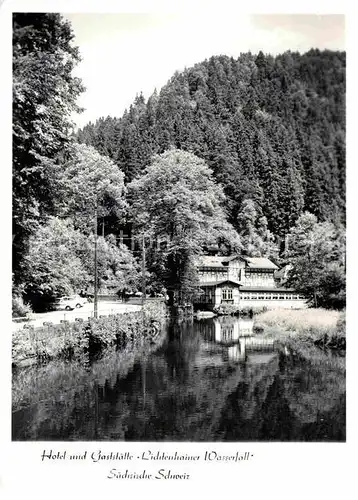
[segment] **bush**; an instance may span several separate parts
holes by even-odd
[[[102,318],[92,319],[87,322],[78,322],[55,325],[49,325],[36,329],[32,327],[17,331],[13,333],[12,352],[13,363],[16,364],[27,358],[34,357],[40,360],[45,360],[57,358],[80,358],[84,354],[95,353],[112,346],[122,349],[130,345],[135,346],[147,341],[151,342],[155,339],[165,318],[165,306],[159,302],[147,305],[139,312],[119,314]]]
[[[338,334],[346,336],[346,316],[345,311],[343,311],[338,319],[336,326],[337,335]]]
[[[233,304],[221,304],[213,308],[213,312],[219,315],[237,315],[248,316],[252,317],[253,315],[262,313],[267,311],[267,307],[256,308],[250,307],[239,307]]]
[[[25,304],[21,296],[14,295],[12,298],[12,317],[17,318],[26,318],[32,311],[31,307],[27,304]]]
[[[167,308],[164,302],[162,301],[152,301],[150,302],[146,302],[144,305],[142,310],[145,316],[150,319],[160,322],[167,316]]]
[[[239,309],[236,305],[230,304],[220,304],[219,306],[215,306],[213,309],[213,312],[219,315],[234,315],[239,313]]]

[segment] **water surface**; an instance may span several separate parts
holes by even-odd
[[[87,363],[54,361],[44,366],[24,368],[13,372],[13,440],[68,440],[183,441],[345,441],[345,373],[344,358],[313,348],[293,352],[262,341],[252,334],[253,320],[223,317],[167,324],[164,342],[153,352],[138,356],[113,351],[97,361]]]

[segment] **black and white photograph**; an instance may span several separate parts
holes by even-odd
[[[12,16],[12,360],[11,440],[15,442],[288,443],[346,443],[346,75],[345,18],[343,14],[251,14],[223,11],[217,12],[14,12]]]

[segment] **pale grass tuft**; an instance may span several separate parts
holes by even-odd
[[[270,310],[259,315],[259,322],[269,326],[278,326],[287,330],[293,330],[299,332],[308,330],[313,328],[325,330],[326,329],[335,328],[341,312],[334,310],[318,309],[311,309],[289,310],[284,309]]]

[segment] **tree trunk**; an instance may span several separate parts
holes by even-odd
[[[314,290],[314,300],[315,308],[317,308],[317,301],[316,290]]]

